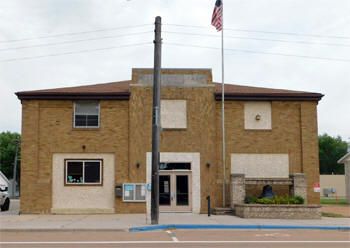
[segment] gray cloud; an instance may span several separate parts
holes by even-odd
[[[55,42],[147,31],[149,34],[127,37],[11,51],[0,51],[0,59],[6,59],[41,55],[138,43],[147,41],[150,45],[137,47],[117,49],[29,60],[0,63],[0,111],[1,115],[0,130],[20,131],[21,120],[20,103],[13,93],[17,91],[73,86],[131,79],[131,67],[153,67],[153,25],[127,30],[118,30],[52,38],[8,43],[0,42],[0,49],[5,48]],[[156,0],[107,1],[88,0],[84,1],[74,0],[13,0],[0,2],[0,41],[57,34],[142,24],[153,24],[155,16],[161,15],[165,24],[176,24],[205,26],[209,28],[189,28],[164,25],[162,30],[182,32],[220,35],[209,25],[215,0],[178,0],[174,1]],[[225,55],[225,79],[227,83],[318,92],[326,95],[318,107],[320,133],[326,132],[332,135],[340,135],[346,140],[350,135],[349,96],[350,63],[227,51]],[[350,1],[344,0],[331,1],[327,0],[250,0],[226,0],[224,12],[225,27],[236,29],[263,30],[267,31],[344,36],[350,37],[349,24]],[[214,81],[221,81],[220,50],[171,46],[166,43],[176,43],[220,47],[220,38],[200,37],[163,33],[163,67],[200,67],[213,68]],[[225,48],[253,50],[258,51],[323,57],[350,59],[350,47],[343,47],[284,43],[225,38]],[[226,30],[225,35],[289,40],[350,44],[350,39],[336,39],[313,37],[241,32]]]

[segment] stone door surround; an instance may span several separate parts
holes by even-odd
[[[163,163],[178,162],[191,163],[192,179],[192,213],[200,214],[200,153],[190,153],[160,152],[160,162]],[[152,153],[147,151],[146,156],[146,183],[151,185],[152,165]],[[151,219],[150,217],[151,211],[151,191],[147,191],[146,198],[147,223],[149,223]]]

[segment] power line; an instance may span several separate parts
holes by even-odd
[[[296,57],[310,59],[326,60],[331,61],[346,62],[350,62],[350,59],[340,59],[336,58],[320,57],[315,56],[299,55],[288,54],[280,53],[263,52],[259,51],[250,50],[234,49],[226,48],[223,50],[237,52],[249,53],[260,54],[273,55],[291,57]],[[203,46],[193,45],[186,45],[178,43],[163,43],[166,45],[178,46],[185,47],[189,47],[202,48],[209,49],[220,50],[220,48],[214,47]]]
[[[108,47],[95,49],[91,49],[85,50],[76,51],[61,53],[50,54],[37,56],[25,57],[14,58],[10,59],[0,60],[0,62],[8,62],[24,60],[36,59],[41,58],[58,56],[75,54],[91,52],[106,50],[116,49],[117,48],[132,47],[145,45],[149,45],[153,44],[148,42],[146,43],[140,43],[127,45]]]
[[[41,47],[59,45],[73,43],[98,40],[107,39],[118,38],[130,36],[146,34],[147,33],[151,33],[149,30],[148,32],[132,33],[122,35],[108,36],[97,37],[97,38],[84,39],[69,41],[58,42],[52,43],[38,44],[36,45],[24,46],[9,48],[4,48],[0,49],[0,51],[16,50],[30,48]]]
[[[111,28],[92,30],[88,31],[74,32],[68,33],[64,33],[52,35],[46,35],[34,37],[25,38],[9,40],[4,40],[0,41],[0,43],[15,42],[20,41],[24,41],[40,39],[52,38],[56,37],[67,36],[77,35],[84,34],[99,32],[102,32],[114,30],[126,29],[142,27],[149,26],[153,24],[144,24],[140,25],[124,26]]]
[[[309,34],[298,33],[288,32],[279,32],[269,31],[255,30],[237,29],[227,28],[227,30],[237,31],[242,32],[249,32],[258,33],[275,34],[289,35],[296,36],[303,36],[321,38],[326,38],[343,39],[350,39],[350,37],[346,36],[331,36],[327,35]]]
[[[16,39],[8,40],[0,40],[0,43],[8,43],[12,42],[25,41],[41,39],[52,38],[66,36],[71,36],[92,33],[110,31],[115,30],[135,28],[149,26],[153,25],[151,24],[142,24],[140,25],[135,25],[116,27],[111,28],[99,29],[87,31],[76,32],[64,33],[52,35],[45,35],[34,37]],[[225,30],[228,30],[240,32],[247,32],[260,33],[284,35],[301,36],[313,37],[322,38],[329,38],[346,39],[350,39],[350,37],[346,36],[330,36],[314,34],[306,34],[300,33],[284,32],[264,31],[260,30],[238,29],[229,28],[225,28]],[[211,29],[211,27],[205,26],[188,25],[174,24],[164,24],[162,25],[173,26],[191,28],[198,28]],[[349,45],[344,45],[347,46]]]
[[[317,42],[301,41],[292,41],[276,39],[268,39],[262,38],[250,37],[232,36],[226,35],[225,38],[240,39],[256,40],[261,41],[284,42],[282,43],[296,43],[314,45],[318,45],[337,46],[350,47],[350,45],[346,44],[332,43],[321,43]],[[163,33],[180,34],[184,35],[197,36],[205,36],[210,37],[221,38],[221,36],[217,35],[204,34],[192,33],[175,32],[169,31],[163,31]]]
[[[35,59],[39,58],[59,56],[66,55],[83,53],[90,52],[98,51],[115,49],[118,48],[138,46],[151,44],[152,43],[144,42],[146,43],[141,43],[126,45],[107,47],[103,48],[91,49],[84,50],[59,53],[50,54],[37,56],[23,57],[8,59],[0,60],[0,62],[8,62],[24,60]],[[279,53],[264,52],[260,51],[249,50],[237,49],[225,48],[226,51],[230,51],[248,53],[261,54],[274,55],[292,57],[297,57],[311,59],[327,60],[331,61],[346,62],[350,62],[350,59],[342,59],[336,58],[322,57],[302,55],[298,55]],[[205,46],[193,45],[188,44],[188,45],[177,43],[168,43],[166,42],[163,44],[168,45],[186,47],[190,47],[210,49],[218,50],[221,48]]]
[[[27,46],[23,46],[10,48],[0,48],[0,51],[4,51],[24,49],[31,48],[51,46],[66,44],[83,42],[88,41],[100,40],[105,39],[109,39],[125,37],[138,35],[147,34],[151,32],[149,31],[147,32],[131,33],[127,34],[111,36],[104,36],[95,38],[83,39],[68,41],[49,43],[39,44]],[[293,41],[274,39],[267,39],[252,37],[229,36],[226,36],[226,38],[239,39],[243,39],[263,41],[281,42],[286,43],[297,43],[313,45],[320,45],[337,46],[350,47],[350,45],[345,44],[331,43],[323,43],[303,41]],[[205,34],[191,33],[176,32],[168,31],[163,31],[163,33],[177,34],[195,36],[204,36],[209,37],[220,38],[220,36],[216,35]]]
[[[321,38],[325,38],[344,39],[350,39],[350,37],[348,36],[332,36],[328,35],[310,34],[299,33],[287,32],[282,32],[268,31],[258,30],[240,29],[228,28],[224,28],[224,30],[228,30],[240,32],[262,33],[271,34],[285,35],[298,36],[314,37]],[[188,25],[174,24],[162,24],[164,25],[181,27],[192,28],[199,28],[212,29],[211,27],[203,26]]]
[[[36,59],[41,58],[58,56],[75,54],[91,52],[107,50],[126,47],[132,47],[146,45],[150,45],[151,43],[146,42],[148,43],[140,43],[127,45],[108,47],[95,49],[91,49],[76,51],[61,53],[50,54],[37,56],[24,57],[14,58],[10,59],[0,60],[0,62],[9,62],[25,60]],[[287,54],[281,53],[276,53],[256,51],[251,50],[233,49],[227,48],[224,50],[228,51],[248,53],[259,54],[273,55],[291,57],[295,57],[311,59],[326,60],[331,61],[346,62],[350,62],[350,59],[343,59],[323,57],[312,56],[300,55]],[[186,45],[178,43],[165,43],[167,42],[163,43],[166,45],[186,47],[204,48],[207,49],[220,50],[220,48],[214,47],[205,46],[191,45]]]

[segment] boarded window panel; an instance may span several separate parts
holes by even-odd
[[[162,128],[173,129],[183,129],[187,128],[187,121],[186,104],[186,100],[161,100],[161,124]]]
[[[95,162],[88,161],[90,162],[85,162],[85,179],[84,177],[85,183],[99,183],[101,182],[100,167],[101,166],[100,162]]]
[[[83,183],[83,162],[74,161],[68,161],[67,164],[67,175],[66,182],[69,183]]]
[[[231,156],[231,173],[236,174],[236,173],[243,174],[248,178],[289,178],[289,154],[237,154],[233,153]]]
[[[271,102],[256,102],[252,101],[254,102],[245,102],[244,105],[244,121],[245,129],[248,130],[270,130],[272,127],[271,106]]]

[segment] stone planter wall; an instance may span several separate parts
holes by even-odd
[[[298,196],[298,195],[303,197],[307,204],[307,187],[306,174],[300,173],[290,174],[289,178],[246,178],[244,174],[231,174],[230,183],[230,206],[234,209],[237,204],[244,204],[244,199],[246,195],[246,185],[266,185],[268,184],[272,186],[277,185],[288,185],[290,188],[290,192],[292,197]]]
[[[321,205],[296,205],[274,204],[235,204],[235,215],[242,218],[254,218],[277,219],[321,219]]]

